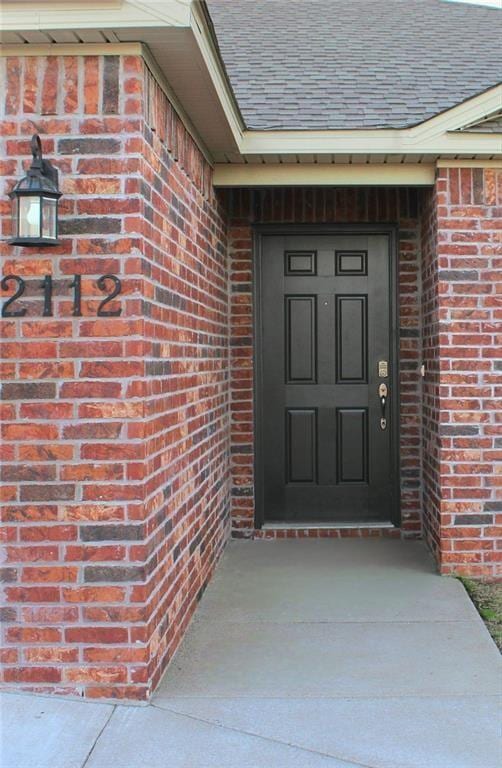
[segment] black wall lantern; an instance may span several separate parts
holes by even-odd
[[[14,245],[31,246],[43,246],[58,245],[58,202],[61,195],[58,185],[58,170],[42,157],[42,149],[40,137],[36,134],[31,139],[31,148],[33,159],[31,166],[26,176],[17,183],[9,195],[13,201],[13,237],[9,242]]]

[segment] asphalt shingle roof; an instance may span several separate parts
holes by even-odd
[[[486,90],[502,80],[502,10],[441,0],[206,0],[224,63],[247,129],[336,129],[405,127],[417,124]]]

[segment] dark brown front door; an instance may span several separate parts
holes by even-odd
[[[308,523],[364,523],[392,521],[394,513],[392,425],[393,421],[392,364],[391,250],[389,234],[263,235],[260,248],[259,281],[261,340],[261,467],[263,515],[265,522],[280,521]]]

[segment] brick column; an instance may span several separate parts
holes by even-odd
[[[502,259],[502,170],[485,168],[449,168],[439,170],[436,188],[430,197],[424,232],[424,344],[427,374],[424,384],[424,486],[425,530],[443,573],[457,573],[491,577],[499,573],[502,553],[496,546],[502,532],[501,478],[497,471],[502,456],[500,439],[500,337],[497,333],[497,324],[500,319],[500,282]]]
[[[61,246],[38,251],[1,244],[3,274],[22,276],[27,288],[11,309],[26,309],[24,317],[2,317],[4,387],[2,413],[4,583],[3,634],[3,682],[10,687],[95,697],[147,698],[176,648],[223,545],[227,529],[228,492],[227,399],[227,322],[225,222],[211,186],[211,169],[139,56],[29,56],[3,59],[0,77],[7,85],[1,106],[2,235],[10,235],[10,203],[5,196],[30,162],[29,139],[35,131],[41,135],[44,153],[61,170]],[[97,280],[110,273],[122,283],[120,295],[103,309],[120,310],[120,316],[98,316],[98,305],[106,297]],[[53,316],[43,316],[42,278],[53,276]],[[74,275],[82,280],[81,316],[74,314]],[[11,280],[2,295],[12,295],[16,284]]]

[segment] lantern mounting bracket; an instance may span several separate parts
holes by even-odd
[[[38,158],[42,159],[42,148],[40,136],[37,134],[33,134],[31,141],[31,149],[32,155],[34,159]]]
[[[33,134],[31,141],[31,151],[33,159],[30,169],[28,171],[28,175],[41,175],[50,179],[57,187],[58,181],[58,169],[48,161],[43,158],[41,140],[39,134]]]

